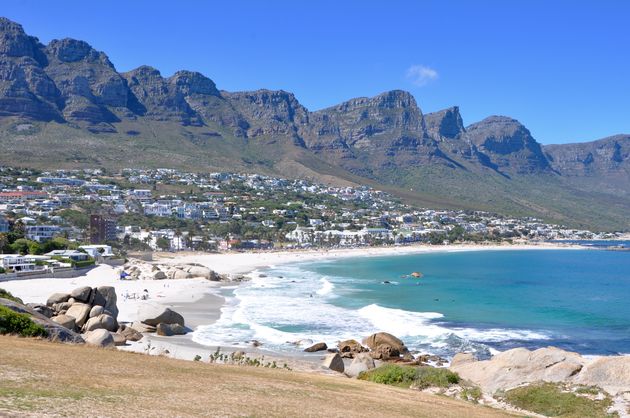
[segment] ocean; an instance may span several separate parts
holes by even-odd
[[[248,340],[258,340],[268,349],[284,352],[297,351],[294,341],[305,340],[302,345],[323,340],[330,346],[343,339],[353,338],[358,340],[374,332],[387,331],[402,339],[411,350],[450,358],[459,351],[472,351],[482,358],[513,347],[536,348],[546,346],[554,346],[588,355],[597,354],[609,355],[630,353],[630,252],[595,250],[503,250],[432,253],[394,256],[346,258],[282,265],[255,272],[253,280],[241,286],[223,289],[227,302],[218,321],[211,325],[199,327],[192,336],[196,342],[214,346],[246,346]],[[422,278],[414,278],[409,275],[414,271],[422,272]]]

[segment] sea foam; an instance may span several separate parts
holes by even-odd
[[[330,276],[322,276],[295,266],[282,266],[264,272],[264,277],[260,277],[260,272],[255,272],[251,281],[226,294],[226,302],[219,320],[213,324],[199,327],[193,334],[193,340],[202,344],[214,346],[243,346],[252,340],[258,340],[267,348],[283,351],[295,349],[294,342],[301,340],[323,341],[333,346],[340,340],[352,338],[358,339],[380,331],[388,332],[404,340],[409,349],[449,356],[456,352],[465,350],[489,353],[488,348],[479,342],[512,340],[545,339],[545,335],[535,331],[499,329],[447,328],[441,321],[443,314],[436,312],[417,312],[384,307],[375,303],[355,308],[339,306],[334,303],[337,296],[351,289],[356,279]]]

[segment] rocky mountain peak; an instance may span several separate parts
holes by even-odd
[[[413,95],[407,91],[399,90],[393,90],[382,93],[371,99],[376,105],[380,107],[393,109],[396,108],[418,108],[416,101]]]
[[[418,110],[418,107],[414,97],[408,92],[401,90],[393,90],[385,92],[373,97],[359,97],[344,102],[336,106],[326,109],[324,109],[320,112],[337,111],[346,112],[361,108],[370,107],[384,109],[409,109]]]
[[[49,56],[65,63],[78,62],[76,61],[98,62],[109,66],[113,68],[113,66],[105,54],[96,50],[86,42],[69,38],[58,40],[52,40],[46,48]]]
[[[549,170],[550,164],[540,145],[532,136],[529,130],[517,120],[509,117],[495,115],[471,125],[466,128],[465,138],[478,148],[480,152],[486,155],[494,166],[519,173],[526,173]]]
[[[527,128],[515,119],[508,117],[495,115],[486,118],[479,122],[472,124],[466,128],[468,138],[476,145],[483,148],[487,148],[497,153],[506,154],[526,147],[528,144],[536,142]]]
[[[176,89],[186,96],[195,94],[220,96],[220,94],[216,87],[215,83],[209,78],[198,72],[183,70],[177,72],[171,77],[168,80]]]
[[[452,139],[456,138],[461,134],[465,132],[465,130],[458,106],[454,106],[446,109],[424,115],[425,125],[430,136],[436,139]]]
[[[161,74],[159,70],[151,66],[143,65],[139,67],[125,73],[122,73],[122,76],[126,78],[133,77],[139,77],[143,78],[154,77],[158,77],[162,78]]]
[[[0,55],[4,55],[10,57],[30,57],[35,59],[40,63],[43,57],[40,50],[41,45],[37,38],[29,36],[25,33],[21,25],[6,18],[0,16]]]

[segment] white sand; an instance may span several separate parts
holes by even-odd
[[[581,247],[565,244],[558,244],[542,243],[540,244],[514,245],[460,245],[440,246],[418,245],[391,247],[378,247],[323,250],[293,250],[252,252],[210,253],[179,253],[175,255],[168,253],[158,254],[157,258],[162,262],[171,264],[182,263],[198,263],[206,266],[220,273],[229,274],[246,274],[255,269],[283,264],[298,262],[353,257],[384,256],[443,252],[523,250],[556,249],[585,249]]]

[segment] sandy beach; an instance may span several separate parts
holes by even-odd
[[[305,249],[257,252],[205,253],[161,253],[155,254],[155,259],[165,263],[199,263],[223,274],[247,274],[256,269],[283,264],[317,260],[356,257],[385,256],[444,252],[481,251],[560,249],[584,249],[584,247],[559,243],[539,243],[541,244],[489,245],[470,244],[441,246],[419,245],[380,247],[367,247],[325,250],[319,249]]]
[[[144,305],[156,305],[173,309],[184,316],[187,326],[193,330],[199,326],[211,324],[220,318],[225,299],[221,295],[222,287],[239,285],[235,283],[212,282],[202,279],[164,280],[121,280],[116,268],[102,264],[84,276],[70,279],[55,278],[11,281],[1,283],[0,286],[29,303],[44,303],[51,294],[57,292],[68,292],[79,286],[115,286],[118,295],[119,322],[132,322],[138,318],[139,309]],[[523,250],[583,248],[574,246],[546,243],[537,245],[475,245],[380,247],[324,250],[297,250],[264,252],[222,253],[163,253],[154,255],[155,262],[165,264],[197,263],[206,266],[219,273],[246,275],[257,269],[289,263],[351,257],[363,257],[445,252]],[[177,358],[191,360],[198,355],[205,359],[217,349],[193,342],[191,332],[183,336],[162,337],[147,333],[142,340],[119,348],[125,350],[155,354],[165,354]],[[294,368],[305,370],[316,370],[322,355],[317,354],[307,355],[297,348],[294,356],[281,355],[248,345],[241,347],[226,348],[227,351],[244,350],[249,356],[285,360]],[[149,295],[146,300],[142,299],[143,294]]]

